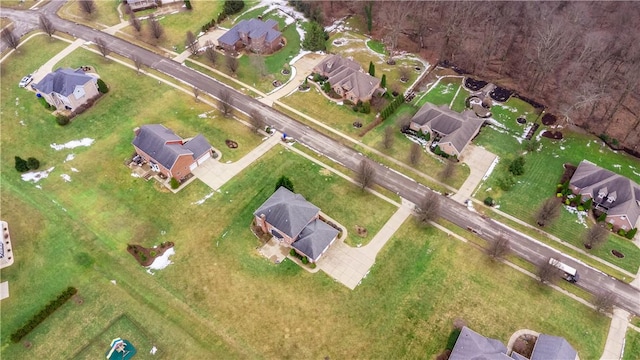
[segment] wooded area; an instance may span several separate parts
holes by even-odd
[[[366,32],[370,26],[370,36],[383,42],[390,51],[407,51],[417,53],[433,63],[449,62],[468,74],[516,91],[522,96],[545,105],[547,110],[569,124],[574,124],[606,140],[614,147],[623,146],[640,153],[640,98],[638,94],[640,78],[640,7],[632,2],[434,2],[411,1],[377,2],[307,1],[311,13],[326,25],[346,15],[360,16]]]

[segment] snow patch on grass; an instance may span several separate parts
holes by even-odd
[[[215,191],[213,191],[211,192],[203,197],[203,198],[195,202],[190,203],[193,205],[200,205],[202,204],[208,199],[214,195]]]
[[[30,172],[22,174],[21,177],[23,181],[32,181],[35,183],[44,178],[47,178],[50,173],[54,170],[54,167],[52,167],[48,169],[43,171],[34,172]]]
[[[90,146],[94,143],[95,139],[88,138],[84,138],[80,140],[73,140],[64,144],[58,144],[54,143],[49,146],[52,148],[58,151],[65,149],[72,149],[74,148],[83,146],[88,147]]]

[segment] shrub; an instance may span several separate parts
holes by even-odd
[[[108,92],[109,90],[107,85],[106,84],[101,78],[97,79],[98,91],[103,94],[109,93]]]
[[[234,14],[239,12],[244,8],[245,4],[243,0],[227,0],[224,2],[223,13],[223,14],[228,15]]]
[[[192,6],[190,0],[184,0],[184,2],[186,9],[191,10],[192,8]]]
[[[20,173],[28,171],[29,169],[27,162],[27,161],[18,156],[15,156],[15,169]]]
[[[295,250],[294,249],[290,249],[289,255],[290,254],[292,256],[296,256],[297,254]]]
[[[317,265],[314,263],[310,263],[309,266],[311,269],[315,269]]]
[[[638,229],[637,228],[633,228],[626,233],[625,237],[629,239],[633,239],[636,234]]]
[[[516,182],[514,177],[511,175],[506,175],[498,179],[498,186],[504,191],[508,191],[512,189]]]
[[[587,198],[589,199],[583,203],[583,206],[585,210],[589,210],[592,208],[593,200],[591,198]]]
[[[27,160],[27,165],[29,170],[35,170],[39,168],[40,166],[40,161],[33,157],[29,157]]]
[[[491,197],[489,196],[484,199],[484,204],[488,206],[494,206],[495,204],[495,200]]]
[[[178,180],[172,177],[170,181],[170,184],[171,188],[175,190],[176,189],[180,186],[180,184]]]
[[[308,264],[309,262],[308,258],[305,256],[301,258],[301,260],[303,264]]]
[[[24,325],[11,334],[10,338],[12,342],[17,343],[25,336],[34,329],[48,317],[65,303],[70,298],[77,293],[77,289],[73,287],[69,287],[64,291],[55,299],[51,301],[39,312],[35,315]]]
[[[509,167],[509,171],[514,175],[519,176],[524,174],[524,168],[525,160],[523,156],[519,156],[510,163]]]
[[[626,231],[623,229],[619,229],[617,233],[619,235],[623,237],[626,237]]]
[[[386,88],[386,74],[383,74],[382,76],[380,85],[382,88]]]
[[[559,192],[557,194],[556,192],[556,197],[559,198],[563,197],[563,194]]]
[[[43,106],[46,109],[50,109],[51,107],[51,105],[46,101],[44,97],[39,97],[38,100]]]
[[[71,119],[67,116],[60,114],[59,113],[56,117],[56,121],[58,125],[63,126],[69,124],[70,120]]]
[[[152,257],[156,257],[157,253],[155,250],[151,250],[153,251],[150,251],[150,256]]]
[[[583,206],[581,205],[580,204],[577,208],[578,211],[584,211],[585,210]]]
[[[598,216],[597,221],[598,222],[602,222],[606,220],[606,215],[607,217],[606,213],[603,212],[603,213]]]

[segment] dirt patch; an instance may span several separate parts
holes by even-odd
[[[365,237],[369,234],[368,233],[367,229],[358,225],[355,226],[355,227],[357,235],[361,237]]]
[[[324,176],[331,176],[331,171],[325,168],[321,168],[323,169],[320,169],[319,173]]]
[[[547,126],[555,124],[557,120],[557,118],[555,115],[548,113],[546,113],[542,118],[542,123]]]
[[[560,180],[560,184],[564,184],[565,182],[569,181],[574,174],[577,168],[577,167],[569,163],[565,163],[563,166],[565,170],[564,171],[562,176]]]
[[[73,296],[72,299],[74,302],[75,303],[79,305],[83,304],[84,300],[82,297],[77,294]]]
[[[232,140],[228,139],[224,141],[226,142],[225,143],[229,148],[234,149],[238,147],[238,143]]]
[[[488,83],[486,81],[473,79],[474,78],[467,77],[464,82],[466,87],[471,90],[474,91],[478,91],[485,87]]]
[[[557,140],[559,140],[563,138],[563,136],[562,132],[558,131],[544,131],[541,136],[545,137],[546,138]]]
[[[625,256],[624,254],[614,249],[614,250],[611,251],[612,254],[618,258],[624,258]]]
[[[165,251],[174,246],[174,242],[165,242],[154,248],[146,248],[142,246],[129,244],[127,247],[127,251],[139,262],[139,264],[145,267],[151,265],[156,258],[163,255]]]
[[[527,358],[530,358],[534,347],[537,340],[536,336],[530,334],[526,334],[518,337],[515,342],[513,346],[513,350],[519,354]]]

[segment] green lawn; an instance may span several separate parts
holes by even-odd
[[[425,94],[417,96],[415,101],[417,107],[420,107],[427,102],[437,105],[449,105],[454,98],[457,90],[461,85],[461,79],[456,77],[447,77],[441,79],[438,84],[431,88],[429,92]]]
[[[385,55],[387,54],[384,44],[378,41],[374,40],[367,40],[366,43],[367,47],[373,51],[380,54]]]
[[[623,360],[637,360],[638,356],[640,353],[640,332],[631,329],[627,329],[625,345],[624,352]]]
[[[86,15],[81,9],[78,1],[69,1],[59,9],[58,14],[63,18],[67,19],[87,25],[101,28],[115,25],[120,23],[117,8],[120,2],[119,0],[102,0],[98,1],[94,1],[96,8],[95,12],[90,15]]]

